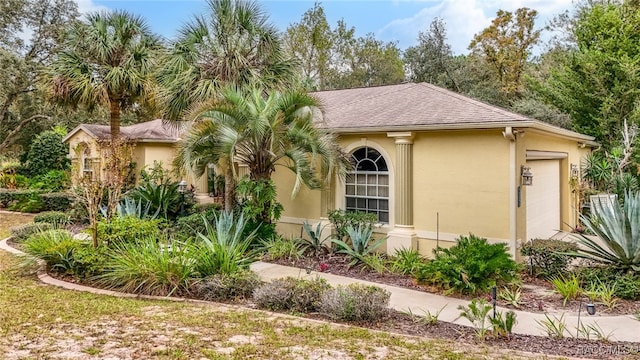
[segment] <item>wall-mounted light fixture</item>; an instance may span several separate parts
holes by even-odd
[[[529,186],[532,185],[533,181],[533,175],[530,170],[530,167],[525,167],[525,165],[521,166],[521,185],[525,186]]]
[[[574,164],[571,164],[570,167],[571,172],[571,176],[572,178],[576,178],[579,177],[579,169],[578,165]]]

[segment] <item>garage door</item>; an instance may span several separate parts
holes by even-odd
[[[556,234],[561,227],[560,220],[560,160],[539,160],[537,161],[527,161],[527,166],[529,166],[533,175],[533,184],[526,189],[527,236],[527,240],[539,238],[549,238]]]

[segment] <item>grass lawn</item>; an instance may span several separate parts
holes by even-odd
[[[18,225],[30,222],[33,218],[33,215],[25,215],[13,214],[6,212],[0,212],[0,240],[4,239],[10,235],[10,228]]]
[[[309,320],[232,306],[114,298],[59,289],[41,284],[34,276],[21,275],[16,272],[20,259],[0,250],[0,353],[3,359],[44,358],[84,359],[99,358],[128,359],[275,359],[519,359],[536,357],[514,352],[457,343],[452,341],[422,339]],[[3,224],[15,224],[28,218],[9,219],[13,215],[1,214]],[[0,226],[0,233],[7,234],[7,229]]]

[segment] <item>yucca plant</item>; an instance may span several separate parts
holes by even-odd
[[[570,299],[576,299],[582,292],[580,285],[579,280],[575,274],[570,278],[566,278],[563,276],[559,276],[555,277],[550,280],[554,287],[554,291],[559,294],[563,296],[563,306],[566,306],[566,302]]]
[[[535,320],[539,325],[546,333],[549,338],[562,339],[565,335],[565,331],[567,331],[567,327],[564,318],[564,312],[559,318],[554,316],[553,319],[547,314],[545,313],[545,320]]]
[[[324,224],[320,223],[316,224],[315,229],[306,221],[303,224],[303,228],[308,238],[300,238],[299,242],[301,246],[305,251],[312,250],[314,254],[318,254],[318,252],[324,249],[327,249],[326,244],[328,238],[322,238],[322,233],[324,229],[328,224]]]
[[[257,258],[256,252],[250,249],[252,241],[256,234],[255,230],[249,234],[243,237],[243,233],[246,223],[245,219],[242,213],[239,217],[235,218],[233,212],[223,212],[218,215],[214,215],[214,226],[211,225],[203,215],[206,231],[205,233],[198,233],[198,242],[194,244],[192,250],[198,255],[196,259],[196,269],[202,277],[220,273],[225,274],[232,274],[238,271],[248,269],[249,265]]]
[[[352,258],[352,260],[348,266],[352,266],[362,261],[364,256],[374,252],[386,239],[386,237],[383,238],[371,243],[373,231],[372,227],[367,225],[359,225],[355,228],[349,225],[346,230],[350,240],[350,244],[338,239],[332,239],[331,241],[341,249],[336,252],[346,254]]]
[[[613,200],[609,203],[594,202],[591,217],[581,216],[581,220],[587,229],[600,239],[594,239],[579,233],[577,240],[583,247],[571,255],[588,259],[623,270],[640,271],[640,192],[634,192],[628,191],[625,196],[623,205]]]

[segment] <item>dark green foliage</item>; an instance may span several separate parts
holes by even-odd
[[[8,209],[12,211],[15,211],[29,213],[36,213],[45,210],[45,208],[40,195],[36,192],[30,192],[26,198],[22,198],[9,204]]]
[[[373,286],[369,286],[355,283],[345,286],[341,286],[327,291],[322,295],[319,308],[319,311],[333,319],[348,321],[374,321],[379,320],[387,316],[390,296],[390,292],[379,287]]]
[[[32,235],[36,233],[53,229],[55,227],[51,224],[45,223],[30,223],[21,225],[11,228],[11,233],[12,241],[19,243],[23,242],[29,238]]]
[[[412,249],[406,249],[404,248],[396,252],[398,253],[391,259],[391,269],[396,272],[406,275],[415,276],[418,271],[424,264],[426,260],[419,254],[418,250]]]
[[[334,227],[339,239],[344,240],[348,235],[347,230],[349,227],[356,228],[360,226],[368,226],[372,229],[378,221],[376,215],[371,213],[357,212],[346,212],[343,210],[331,210],[328,214],[328,218]]]
[[[280,310],[300,312],[314,312],[318,310],[319,303],[323,294],[331,288],[329,284],[323,278],[317,278],[310,280],[299,279],[288,277],[289,278],[276,279],[271,282],[263,284],[256,289],[253,294],[254,300],[258,307],[273,310]]]
[[[239,299],[250,299],[254,291],[261,283],[257,274],[251,271],[241,271],[231,274],[217,274],[205,280],[198,286],[198,295],[205,300],[214,301],[223,301]]]
[[[611,267],[606,267],[601,266],[597,267],[580,267],[576,269],[576,273],[582,288],[588,289],[592,283],[600,283],[612,288],[615,283],[615,296],[622,299],[633,300],[640,300],[640,274],[631,271],[627,272],[617,270]]]
[[[304,248],[300,246],[299,242],[295,240],[277,235],[269,239],[261,241],[261,246],[260,251],[264,251],[270,260],[274,261],[283,259],[291,261],[296,260],[302,257],[304,252]]]
[[[26,201],[29,197],[35,191],[29,190],[12,190],[0,189],[0,208],[7,208],[11,203],[17,202]]]
[[[52,170],[69,170],[70,166],[70,162],[67,156],[69,152],[68,146],[62,142],[65,134],[55,131],[44,131],[34,139],[29,150],[24,166],[28,175],[33,177],[45,174]]]
[[[44,211],[58,211],[65,212],[69,210],[74,202],[74,197],[72,194],[64,192],[59,192],[57,193],[44,193],[40,194],[40,199],[42,203]]]
[[[162,221],[157,219],[141,219],[130,216],[124,217],[114,217],[110,220],[103,220],[98,223],[98,237],[100,241],[110,245],[117,243],[136,243],[139,241],[147,239],[154,239],[158,240],[162,234]]]
[[[211,224],[215,221],[216,211],[213,207],[211,209],[186,216],[177,218],[170,230],[174,237],[181,240],[194,239],[196,238],[198,233],[206,233],[206,226],[204,220]]]
[[[179,216],[183,208],[186,214],[190,213],[195,201],[194,192],[188,191],[184,194],[179,193],[179,183],[168,180],[161,183],[149,182],[144,182],[137,187],[131,192],[131,196],[136,202],[140,201],[144,204],[148,203],[150,206],[148,213],[153,214],[158,213],[158,217],[165,219],[174,219]]]
[[[524,243],[520,250],[522,255],[529,258],[524,263],[532,267],[533,274],[538,277],[547,278],[552,277],[566,273],[569,265],[573,257],[567,254],[577,250],[577,244],[560,240],[542,239],[533,239],[532,241]]]
[[[42,212],[37,215],[33,218],[34,223],[48,223],[58,225],[67,225],[71,223],[71,219],[67,214],[63,212],[53,211],[49,211],[47,212]]]
[[[417,280],[435,285],[449,292],[456,292],[468,294],[474,294],[488,291],[490,287],[507,283],[517,278],[518,266],[508,253],[506,244],[502,243],[494,244],[489,244],[486,239],[471,234],[467,236],[463,236],[458,239],[458,243],[449,249],[441,248],[434,250],[435,258],[424,265],[418,272]]]
[[[246,177],[239,181],[236,189],[238,197],[238,205],[247,220],[246,233],[256,232],[256,240],[268,240],[276,235],[275,225],[280,218],[283,208],[281,204],[276,201],[277,195],[274,183],[270,180],[253,181]]]
[[[69,171],[65,170],[51,170],[46,173],[35,177],[29,180],[29,189],[34,189],[51,192],[56,192],[64,190],[69,188],[70,184],[70,175]]]
[[[349,225],[346,230],[349,241],[348,243],[338,239],[332,239],[332,241],[338,248],[338,253],[342,253],[348,255],[352,259],[349,266],[352,266],[359,262],[364,262],[363,258],[372,253],[386,240],[386,237],[378,240],[372,243],[372,228],[368,225],[358,225],[358,227],[354,228]]]
[[[76,276],[83,279],[91,279],[95,276],[102,274],[104,271],[109,254],[109,249],[105,246],[92,247],[92,244],[87,243],[83,243],[74,249],[73,254],[73,265],[70,270],[71,273]]]

